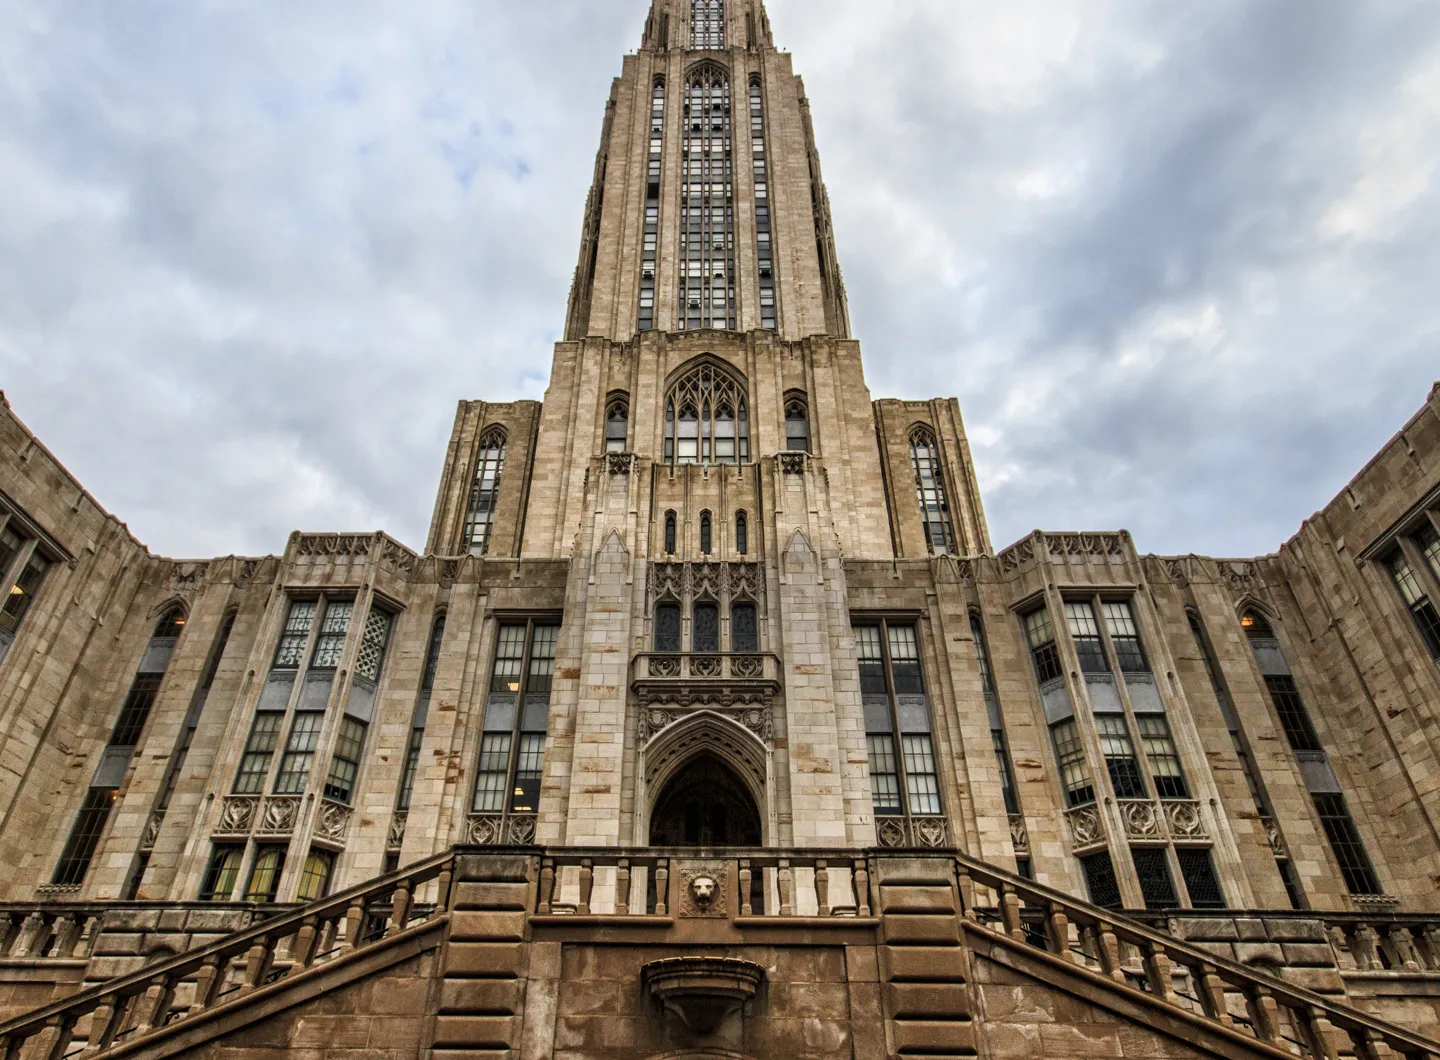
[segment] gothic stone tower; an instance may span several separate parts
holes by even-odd
[[[381,533],[293,533],[280,555],[178,561],[152,555],[0,404],[0,1060],[131,1054],[277,1060],[479,1060],[503,1055],[809,1057],[1104,1055],[1334,1060],[1440,1056],[1440,665],[1440,388],[1343,492],[1270,557],[1143,556],[1125,531],[1036,533],[995,553],[957,401],[871,400],[851,325],[807,99],[759,0],[656,0],[608,100],[565,325],[544,402],[460,402],[423,554]]]

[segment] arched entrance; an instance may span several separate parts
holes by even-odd
[[[650,821],[650,844],[657,846],[688,847],[761,846],[763,841],[760,813],[745,783],[721,760],[707,753],[701,753],[684,765],[666,785],[655,802]]]

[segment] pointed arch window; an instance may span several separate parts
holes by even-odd
[[[677,543],[677,520],[675,511],[668,511],[665,517],[665,538],[664,547],[666,555],[675,555]]]
[[[736,521],[735,538],[737,555],[748,555],[748,518],[744,510],[736,513]]]
[[[642,270],[638,314],[638,331],[652,330],[654,326],[661,174],[666,92],[664,79],[656,79],[652,89],[652,113],[650,134],[641,266]]]
[[[697,50],[708,49],[713,50],[725,47],[724,21],[725,13],[724,0],[691,0],[691,48]]]
[[[932,555],[954,554],[956,550],[954,530],[937,447],[934,437],[927,429],[921,428],[911,433],[910,445],[917,492],[929,550]]]
[[[787,399],[785,410],[786,447],[788,451],[810,452],[810,428],[808,407],[803,397],[795,396]]]
[[[480,445],[465,532],[465,543],[470,554],[483,556],[488,553],[493,533],[500,483],[505,461],[507,444],[504,434],[499,431],[492,431],[483,438]]]
[[[709,556],[713,549],[713,538],[712,517],[710,511],[702,512],[700,523],[700,550],[703,555]]]
[[[733,183],[730,82],[724,70],[708,62],[694,69],[686,80],[682,182],[680,266],[680,309],[676,330],[712,328],[735,329],[736,320]]]
[[[672,389],[666,403],[664,455],[668,464],[685,464],[748,463],[750,459],[748,406],[743,385],[728,373],[711,364],[703,364],[686,375]]]
[[[616,398],[609,403],[606,416],[605,451],[609,453],[625,453],[628,440],[628,402],[622,398]]]
[[[693,651],[700,653],[718,652],[720,648],[719,609],[717,604],[711,600],[694,604],[693,616],[692,645]]]
[[[755,604],[747,602],[740,602],[732,605],[731,612],[731,651],[736,652],[757,652],[759,648],[757,613]]]
[[[665,653],[675,653],[681,651],[681,609],[678,603],[667,602],[659,605],[656,610],[654,642],[656,652]]]

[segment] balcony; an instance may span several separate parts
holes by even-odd
[[[768,707],[781,687],[779,658],[773,654],[759,653],[643,653],[636,656],[632,665],[632,688],[643,706],[672,706],[685,707],[715,705],[725,707],[745,706]]]

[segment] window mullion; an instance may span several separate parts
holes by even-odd
[[[1400,549],[1412,571],[1420,581],[1431,604],[1440,609],[1440,578],[1423,553],[1412,535],[1405,535],[1400,540]],[[1413,616],[1413,612],[1407,602],[1402,600],[1403,608]],[[1388,568],[1385,575],[1389,578]]]
[[[535,627],[535,623],[532,619],[527,621],[525,646],[521,656],[515,713],[511,734],[511,739],[506,777],[507,783],[503,793],[501,812],[508,816],[511,812],[523,736],[523,721],[525,710]]]
[[[4,581],[0,588],[0,604],[7,598],[12,588],[16,585],[30,560],[38,548],[38,541],[32,537],[22,543],[8,569],[4,573]]]
[[[901,729],[895,680],[889,641],[889,627],[887,619],[882,619],[880,626],[880,643],[890,707],[890,721],[897,782],[897,796],[902,814],[908,818],[911,812],[908,779],[905,762],[904,737]]]

